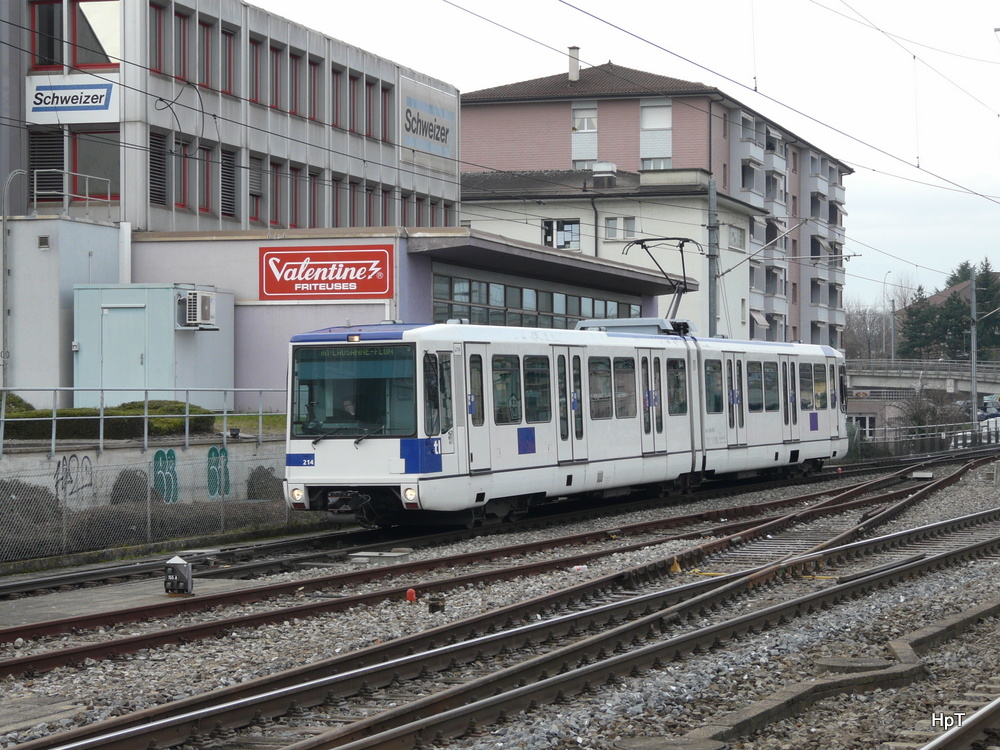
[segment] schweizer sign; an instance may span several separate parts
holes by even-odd
[[[391,298],[394,293],[392,270],[393,245],[360,245],[354,246],[263,247],[259,249],[259,299],[305,300],[310,299],[376,299]]]

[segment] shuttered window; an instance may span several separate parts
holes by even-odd
[[[61,201],[63,197],[64,144],[63,131],[33,131],[29,133],[29,162],[31,199],[42,202],[49,201]],[[40,170],[57,170],[53,172],[45,172]],[[33,195],[37,185],[38,195]]]
[[[151,131],[149,138],[149,204],[168,206],[168,160],[167,135]]]
[[[220,210],[223,216],[236,216],[236,152],[221,150],[220,200]]]

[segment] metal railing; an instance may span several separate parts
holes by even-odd
[[[863,428],[857,425],[849,425],[849,457],[857,459],[939,452],[983,445],[1000,445],[1000,419],[991,419],[980,423],[975,430],[970,422],[914,426],[888,426],[872,428]]]
[[[971,377],[971,363],[967,360],[912,360],[890,359],[847,359],[848,374],[874,374],[895,375],[907,377],[917,377],[921,375],[935,375],[941,377]],[[995,382],[1000,382],[1000,363],[986,362],[979,361],[977,365],[977,376]]]
[[[107,426],[109,420],[141,422],[140,428],[132,431],[141,436],[143,452],[148,450],[152,433],[151,424],[154,420],[183,419],[183,429],[175,435],[186,450],[190,446],[193,434],[192,422],[210,417],[221,422],[220,432],[224,448],[229,439],[239,437],[242,443],[252,437],[259,445],[266,433],[265,421],[283,421],[284,413],[264,409],[266,394],[283,394],[285,389],[226,389],[194,388],[170,390],[159,389],[96,389],[60,387],[37,389],[11,387],[0,389],[0,458],[12,441],[38,443],[40,438],[27,439],[11,437],[12,432],[16,434],[18,426],[49,422],[48,436],[42,441],[48,444],[49,457],[55,454],[60,435],[70,423],[94,421],[97,425],[92,435],[75,439],[96,440],[98,453],[103,453],[109,440]],[[256,418],[257,434],[243,435],[230,426],[230,420]],[[11,393],[30,403],[35,408],[29,412],[12,410],[9,404]],[[133,414],[113,412],[120,403],[142,401],[142,412]],[[96,393],[98,406],[94,407],[77,407],[72,405],[82,395]],[[164,400],[178,402],[178,409],[167,412],[151,410],[150,404]],[[244,402],[255,398],[257,409],[237,411],[234,406],[238,396]],[[203,410],[196,404],[216,401],[221,398],[222,408]],[[270,432],[283,436],[283,429],[272,428]],[[138,393],[142,394],[141,400],[130,398]],[[44,417],[38,412],[48,412]]]
[[[106,206],[108,222],[112,219],[111,181],[107,178],[55,169],[38,169],[33,171],[32,180],[33,209],[36,214],[40,203],[61,201],[63,214],[68,213],[70,205],[75,201],[82,201],[85,208],[85,214],[89,219],[91,204]],[[104,192],[92,192],[91,181],[99,184],[103,182]],[[69,189],[69,185],[82,183],[84,192],[76,193]],[[57,176],[60,184],[59,189],[45,189],[46,185],[53,185],[56,181]]]

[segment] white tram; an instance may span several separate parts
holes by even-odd
[[[285,494],[292,509],[332,512],[338,520],[374,525],[471,524],[520,516],[534,503],[585,493],[614,497],[644,486],[689,486],[707,477],[752,472],[819,468],[824,460],[843,456],[847,449],[844,357],[828,346],[767,342],[745,342],[681,334],[669,321],[656,319],[585,321],[575,330],[492,327],[462,324],[412,325],[393,323],[325,329],[293,336],[290,348]]]

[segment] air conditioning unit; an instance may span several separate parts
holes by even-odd
[[[189,291],[187,295],[185,313],[185,326],[214,326],[216,321],[215,302],[215,296],[213,292]]]

